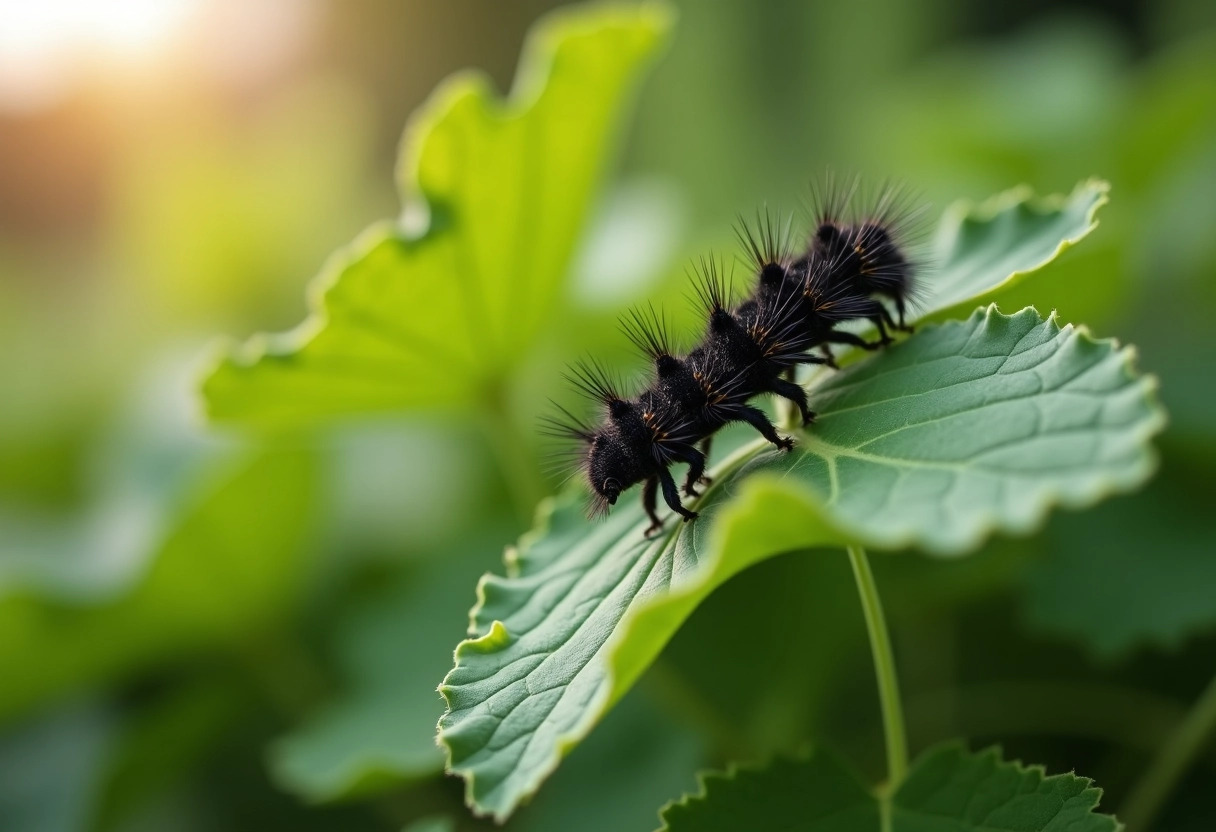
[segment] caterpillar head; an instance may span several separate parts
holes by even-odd
[[[586,461],[586,476],[592,492],[588,513],[592,516],[606,513],[609,507],[615,504],[621,493],[647,476],[645,461],[649,442],[649,432],[632,404],[620,400],[610,405],[609,419],[592,435]]]

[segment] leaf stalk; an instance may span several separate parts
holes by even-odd
[[[1161,745],[1146,772],[1133,789],[1126,803],[1126,810],[1120,814],[1130,832],[1149,829],[1163,804],[1199,753],[1203,750],[1216,731],[1216,677],[1213,678],[1182,721]]]
[[[905,724],[892,648],[878,592],[865,550],[859,546],[848,546],[847,551],[852,567],[868,632],[876,675],[883,722],[888,768],[887,793],[893,793],[906,776],[909,764]]]

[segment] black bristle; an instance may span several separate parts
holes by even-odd
[[[714,257],[701,257],[698,263],[693,265],[690,276],[694,295],[705,312],[712,316],[730,310],[732,283],[723,266]]]
[[[637,348],[656,362],[665,357],[671,357],[673,353],[666,316],[655,309],[654,305],[648,303],[645,308],[639,307],[632,307],[620,321],[620,327],[623,332]]]
[[[832,229],[838,229],[850,223],[850,207],[861,185],[860,177],[855,176],[842,178],[829,168],[818,182],[812,181],[810,187],[811,199],[810,203],[811,231],[813,236],[817,237]]]
[[[744,250],[745,256],[761,281],[779,281],[784,277],[791,259],[790,225],[788,221],[782,226],[779,219],[766,209],[757,211],[754,226],[741,215],[737,216],[735,227],[736,236]]]
[[[594,438],[594,429],[589,426],[581,419],[574,415],[568,410],[555,402],[549,401],[556,413],[540,417],[540,434],[553,438],[562,439],[572,439],[584,444],[590,444]]]
[[[621,392],[620,381],[611,371],[594,359],[589,358],[575,363],[563,377],[576,388],[592,399],[605,404],[622,401],[624,397]]]

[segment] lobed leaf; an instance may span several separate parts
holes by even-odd
[[[210,417],[272,429],[316,423],[338,415],[424,407],[465,405],[481,401],[495,382],[516,364],[551,316],[624,111],[644,67],[665,38],[673,17],[666,5],[599,5],[553,13],[530,32],[511,96],[501,101],[481,76],[464,72],[442,84],[406,127],[399,175],[407,218],[427,217],[426,232],[410,235],[403,222],[378,224],[333,258],[317,282],[310,317],[295,330],[281,335],[256,337],[227,354],[203,384]]]
[[[871,794],[834,759],[819,752],[800,760],[777,760],[763,768],[739,768],[724,774],[703,774],[701,791],[662,809],[663,832],[712,832],[741,829],[798,829],[810,832],[1065,832],[1116,832],[1123,827],[1111,816],[1095,813],[1102,792],[1087,779],[1070,774],[1047,776],[1042,768],[1003,761],[997,748],[973,754],[956,745],[944,745],[924,753],[892,797]]]
[[[813,392],[820,419],[788,455],[769,450],[762,441],[746,446],[714,470],[714,483],[695,505],[702,518],[653,541],[642,537],[646,522],[636,500],[624,501],[599,526],[585,522],[572,498],[557,503],[508,561],[508,577],[483,577],[468,639],[457,648],[456,665],[440,688],[450,708],[439,725],[451,769],[467,779],[467,797],[475,809],[503,818],[534,790],[636,679],[696,606],[729,577],[759,560],[779,553],[853,541],[877,548],[915,547],[956,556],[972,549],[994,530],[1025,533],[1035,530],[1053,505],[1079,507],[1142,483],[1154,466],[1149,440],[1164,420],[1152,397],[1152,382],[1131,370],[1129,351],[1039,316],[1032,308],[1008,317],[989,307],[966,320],[925,328],[897,347],[834,375]]]

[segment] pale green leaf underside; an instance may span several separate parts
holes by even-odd
[[[487,386],[517,362],[550,317],[624,110],[641,73],[671,25],[671,11],[659,4],[589,6],[553,14],[531,32],[511,97],[499,100],[483,77],[465,72],[441,85],[410,122],[403,145],[401,175],[406,214],[430,214],[427,233],[415,238],[391,222],[375,226],[331,261],[318,281],[313,315],[292,333],[255,337],[223,359],[204,384],[210,416],[273,428],[313,422],[337,415],[467,403],[485,395]]]
[[[1083,506],[1110,492],[1134,487],[1147,477],[1154,463],[1149,441],[1163,419],[1151,396],[1151,380],[1134,375],[1127,351],[1039,316],[1032,308],[1007,317],[990,307],[963,321],[925,328],[902,344],[828,378],[811,396],[821,418],[788,455],[754,442],[717,467],[714,484],[695,505],[702,517],[653,542],[643,539],[644,518],[636,500],[622,500],[604,524],[583,521],[574,500],[562,502],[510,561],[510,577],[484,577],[471,628],[479,637],[459,645],[456,666],[441,688],[451,708],[439,725],[452,769],[464,775],[474,808],[504,817],[550,773],[566,749],[582,738],[637,677],[701,600],[737,571],[778,552],[853,541],[880,548],[913,545],[942,554],[963,554],[995,529],[1023,533],[1035,529],[1052,505]]]
[[[1064,832],[1117,832],[1122,826],[1112,817],[1094,812],[1102,793],[1088,779],[1069,774],[1046,776],[1043,769],[1003,761],[995,748],[974,755],[953,744],[932,749],[920,758],[892,798],[873,796],[834,759],[820,753],[799,761],[779,760],[762,769],[745,768],[703,776],[701,792],[664,807],[662,832],[732,832],[739,829],[796,829],[808,832]],[[882,811],[889,812],[889,825],[882,825]]]

